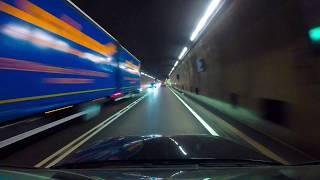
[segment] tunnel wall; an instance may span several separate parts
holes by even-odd
[[[245,0],[237,0],[224,6],[221,12],[209,25],[206,30],[170,77],[173,83],[178,88],[226,102],[236,106],[241,106],[254,112],[265,121],[289,129],[304,139],[305,146],[320,147],[320,132],[318,128],[320,124],[320,115],[319,111],[320,103],[320,57],[313,52],[308,39],[304,15],[300,1],[294,0],[261,0],[257,1]],[[202,70],[197,68],[197,64],[202,60],[204,65]]]

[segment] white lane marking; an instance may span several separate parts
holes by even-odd
[[[194,116],[209,132],[211,135],[215,136],[219,136],[217,132],[212,129],[196,112],[187,104],[172,90],[170,89],[172,88],[169,88],[170,90],[180,101]]]
[[[85,111],[84,112],[80,112],[75,114],[61,119],[48,124],[34,129],[18,135],[12,137],[7,139],[0,142],[0,149],[10,145],[27,138],[39,133],[40,133],[56,126],[62,124],[66,122],[84,115],[88,112]]]
[[[221,124],[222,122],[224,126],[236,134],[241,138],[247,142],[255,148],[255,149],[271,159],[286,165],[289,165],[289,162],[286,160],[282,158],[266,147],[248,136],[237,129],[233,127],[233,126],[226,122],[222,119],[214,114],[212,115],[214,115],[216,119],[220,121]],[[178,96],[170,89],[178,98],[179,99],[182,101],[182,99]]]
[[[93,128],[82,135],[65,146],[59,150],[42,161],[35,165],[35,167],[41,167],[46,164],[48,164],[44,167],[47,168],[51,167],[56,164],[68,155],[87,141],[92,137],[99,132],[118,118],[126,112],[128,111],[138,103],[144,98],[148,95],[146,94],[126,107],[116,113]],[[48,162],[51,161],[50,163]]]
[[[32,122],[36,120],[39,120],[41,118],[39,117],[33,117],[35,118],[25,119],[27,120],[20,121],[10,124],[5,125],[0,127],[2,129],[3,129],[13,126],[26,123]]]

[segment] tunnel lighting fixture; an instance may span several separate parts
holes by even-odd
[[[178,64],[179,62],[180,61],[176,61],[174,65],[175,68]]]
[[[199,22],[197,26],[193,32],[190,38],[190,42],[191,40],[192,42],[198,37],[200,33],[206,25],[214,13],[216,13],[218,8],[221,1],[222,0],[212,0],[207,9],[205,13]]]
[[[141,72],[141,76],[142,74],[144,76],[155,80],[157,78],[154,78],[154,77],[143,72]]]
[[[202,31],[212,18],[218,12],[222,2],[224,1],[222,0],[211,0],[211,1],[203,16],[200,20],[192,34],[191,33],[190,40],[191,42],[195,41],[199,36]],[[180,60],[186,55],[188,51],[188,47],[184,47],[178,58]],[[317,37],[313,39],[317,39],[320,38],[320,36],[316,30],[316,34],[314,31],[312,36],[310,32],[309,31],[310,36]],[[173,67],[168,75],[169,76],[170,76],[178,64],[178,60]]]
[[[185,46],[179,56],[179,60],[181,60],[186,54],[188,50],[187,46],[186,48]]]

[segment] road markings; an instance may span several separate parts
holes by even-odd
[[[198,114],[188,105],[172,90],[170,89],[172,88],[169,88],[170,90],[180,101],[194,116],[209,132],[211,135],[215,136],[219,136],[217,132],[210,127]]]
[[[147,96],[147,94],[146,94],[123,109],[119,111],[93,128],[82,135],[51,155],[34,166],[37,167],[42,167],[49,168],[53,166],[59,162],[75,150],[82,145],[99,132],[116,120],[121,116],[128,111]]]
[[[34,118],[27,119],[23,121],[18,121],[14,123],[9,124],[2,126],[0,126],[0,129],[4,129],[9,127],[18,125],[27,123],[35,121],[41,119],[40,117],[32,117]]]
[[[53,122],[48,124],[31,130],[26,132],[12,137],[7,139],[0,142],[0,149],[8,146],[22,140],[47,130],[56,126],[64,123],[71,120],[82,116],[88,113],[85,110],[84,112],[80,112],[72,115]]]
[[[212,114],[219,124],[226,129],[230,129],[229,130],[237,135],[242,139],[248,143],[252,146],[258,151],[271,159],[272,159],[283,164],[287,165],[291,164],[288,161],[279,156],[275,153],[265,146],[261,144],[245,134],[241,131],[231,125],[218,116],[212,113]],[[179,96],[177,95],[170,89],[177,97]],[[179,98],[181,99],[180,96]]]

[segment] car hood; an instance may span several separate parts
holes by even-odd
[[[270,159],[250,148],[217,136],[197,135],[182,135],[172,136],[151,135],[147,136],[116,137],[100,140],[88,145],[73,153],[57,165],[73,164],[76,163],[103,162],[110,161],[145,161],[150,160],[154,161],[161,160],[175,160],[198,159],[236,159],[255,160],[268,161],[273,162]]]

